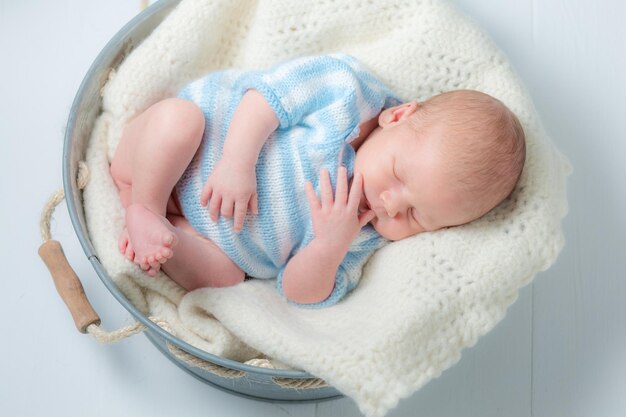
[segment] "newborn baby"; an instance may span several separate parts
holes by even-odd
[[[525,157],[524,133],[518,120],[499,100],[480,92],[465,90],[447,92],[421,102],[404,103],[351,56],[337,54],[294,59],[263,71],[226,70],[213,73],[186,86],[177,97],[159,101],[127,124],[110,167],[126,213],[126,226],[119,239],[119,250],[153,277],[162,268],[169,277],[188,290],[235,285],[247,277],[276,278],[278,291],[292,303],[317,307],[335,304],[357,285],[363,266],[371,254],[387,242],[470,222],[490,211],[511,193],[521,173]]]

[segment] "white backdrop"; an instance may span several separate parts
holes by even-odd
[[[626,195],[623,183],[626,178],[626,129],[622,113],[626,99],[626,49],[623,44],[626,3],[616,0],[564,0],[540,1],[451,0],[483,26],[506,53],[528,87],[549,134],[575,167],[568,185],[570,212],[565,221],[566,247],[555,265],[523,290],[503,321],[471,349],[466,350],[461,361],[391,412],[389,417],[412,416],[528,416],[609,417],[626,415],[626,336],[624,322],[626,318]],[[63,132],[73,97],[91,62],[112,35],[140,10],[141,0],[56,0],[0,0],[0,189],[3,195],[0,250],[4,302],[0,307],[0,415],[33,416],[167,416],[173,413],[192,416],[360,416],[350,399],[297,406],[250,401],[218,391],[186,375],[156,351],[143,335],[106,347],[77,332],[36,252],[40,242],[38,225],[41,208],[51,193],[62,186],[61,171]],[[54,216],[53,236],[61,241],[93,304],[110,330],[133,321],[101,284],[79,246],[63,204]]]

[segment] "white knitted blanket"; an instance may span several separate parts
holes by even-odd
[[[144,312],[166,319],[177,336],[206,351],[243,362],[256,356],[258,351],[322,378],[353,399],[368,417],[380,416],[459,360],[461,350],[494,327],[517,297],[519,288],[529,283],[537,272],[550,267],[564,243],[560,223],[567,211],[565,180],[570,168],[566,159],[551,145],[522,84],[490,39],[474,24],[442,0],[313,1],[185,0],[124,62],[103,90],[103,110],[92,136],[86,158],[93,177],[83,196],[89,231],[100,261],[130,300]],[[214,69],[228,67],[264,67],[281,59],[324,52],[345,52],[355,56],[404,99],[423,99],[442,91],[461,88],[481,90],[502,100],[518,115],[527,133],[527,161],[520,183],[512,197],[483,218],[468,225],[420,235],[388,245],[371,257],[358,288],[338,306],[320,310],[298,309],[279,299],[272,281],[252,280],[231,288],[199,290],[188,294],[162,274],[155,278],[147,277],[118,253],[116,241],[123,226],[124,213],[107,168],[125,121],[159,99],[173,95],[181,85]]]

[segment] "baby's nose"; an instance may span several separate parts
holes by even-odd
[[[385,210],[386,210],[388,216],[392,218],[395,217],[398,211],[397,206],[393,203],[393,199],[390,190],[389,192],[388,190],[381,193],[380,197],[383,202]]]

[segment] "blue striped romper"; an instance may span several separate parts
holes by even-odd
[[[248,275],[256,278],[277,279],[277,289],[283,297],[282,276],[287,262],[313,239],[312,223],[304,186],[310,180],[319,196],[319,173],[322,168],[328,168],[334,189],[338,167],[343,164],[352,178],[355,152],[349,142],[358,137],[360,124],[377,116],[381,110],[401,103],[400,99],[382,83],[364,69],[354,57],[341,54],[295,58],[261,71],[229,69],[212,73],[187,85],[177,96],[196,103],[205,113],[206,125],[200,148],[177,184],[176,189],[183,214],[194,228],[216,244]],[[240,234],[234,232],[233,218],[220,217],[216,223],[210,220],[208,209],[200,204],[201,191],[216,162],[220,159],[230,121],[243,95],[249,89],[255,89],[262,94],[278,117],[280,124],[262,147],[256,167],[259,215],[247,213]],[[364,265],[373,252],[387,242],[369,224],[361,229],[338,269],[333,290],[327,299],[315,304],[300,305],[306,307],[325,307],[335,304],[357,285]]]

